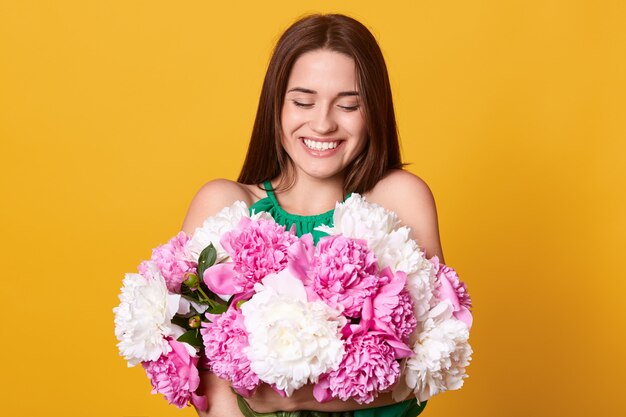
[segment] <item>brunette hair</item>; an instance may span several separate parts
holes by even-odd
[[[338,14],[307,16],[295,22],[283,34],[276,45],[265,76],[249,147],[238,181],[245,184],[259,184],[286,172],[289,164],[294,164],[282,147],[281,136],[281,112],[288,81],[293,65],[300,56],[308,52],[320,49],[326,49],[344,54],[354,59],[356,68],[358,88],[363,105],[366,128],[366,143],[363,150],[345,169],[344,192],[363,193],[370,190],[391,169],[402,167],[398,137],[389,79],[383,55],[374,37],[363,24],[352,18]],[[296,178],[289,178],[287,189],[292,185]]]

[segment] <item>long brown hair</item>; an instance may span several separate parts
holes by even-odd
[[[363,105],[366,128],[366,144],[362,152],[345,168],[344,191],[362,193],[370,190],[391,169],[402,167],[396,123],[388,74],[382,53],[374,37],[366,27],[355,19],[339,14],[307,16],[292,24],[283,34],[276,45],[267,70],[261,93],[256,117],[246,158],[237,182],[248,184],[259,184],[288,171],[289,165],[293,163],[282,147],[281,138],[281,111],[291,70],[295,62],[302,54],[319,49],[326,49],[344,54],[354,59],[356,67],[358,88]],[[287,188],[294,184],[295,178],[289,178]]]

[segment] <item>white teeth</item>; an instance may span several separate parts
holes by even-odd
[[[304,139],[304,142],[307,147],[311,149],[321,151],[329,149],[333,149],[337,147],[339,143],[340,142],[319,142],[308,139]]]

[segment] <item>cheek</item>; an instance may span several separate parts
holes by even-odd
[[[360,114],[356,114],[348,120],[346,120],[346,126],[350,131],[353,136],[360,139],[359,143],[361,144],[365,141],[366,131],[366,126],[364,117],[361,112]]]
[[[302,125],[305,121],[301,113],[289,108],[290,107],[286,106],[282,108],[281,117],[281,122],[282,130],[285,135],[290,133]]]

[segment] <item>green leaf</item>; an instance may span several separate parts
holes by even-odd
[[[178,315],[175,315],[172,319],[172,323],[177,325],[186,329],[189,327],[188,324],[188,318],[183,317]]]
[[[214,265],[216,260],[217,254],[216,250],[212,243],[204,249],[201,253],[198,260],[198,276],[201,281],[205,270]]]
[[[199,293],[196,291],[193,292],[189,291],[191,293],[187,294],[183,291],[182,297],[186,299],[194,302],[201,305],[209,305],[209,303],[199,298]],[[197,310],[192,304],[191,310],[197,312]]]
[[[228,307],[228,305],[224,304],[218,304],[208,309],[211,314],[222,314],[227,311]]]
[[[177,340],[177,341],[187,343],[197,348],[201,348],[202,346],[202,340],[199,333],[198,329],[193,329],[186,332],[180,336]]]

